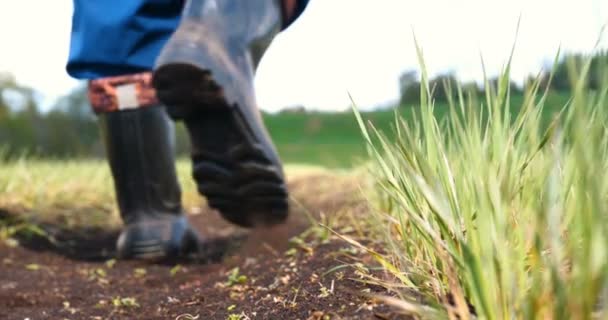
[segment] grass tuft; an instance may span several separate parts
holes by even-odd
[[[568,103],[557,107],[548,103],[549,92],[541,90],[540,80],[527,87],[523,101],[516,105],[510,98],[510,59],[496,85],[486,82],[486,101],[480,102],[460,88],[453,88],[458,98],[449,101],[448,117],[438,119],[434,113],[433,89],[429,88],[426,72],[422,72],[421,105],[415,118],[407,120],[397,117],[395,139],[390,139],[367,123],[355,112],[373,160],[372,173],[377,193],[374,199],[376,234],[386,246],[388,252],[382,264],[406,290],[399,292],[410,313],[444,319],[596,319],[608,317],[605,309],[608,296],[608,228],[607,201],[608,181],[607,80],[601,90],[586,89],[590,63],[572,67],[573,91]],[[558,111],[547,125],[543,115],[547,108]],[[422,297],[414,301],[405,294],[413,289]],[[420,63],[424,69],[422,50],[418,48]]]

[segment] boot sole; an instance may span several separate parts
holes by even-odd
[[[187,63],[174,63],[161,66],[155,71],[153,82],[159,100],[166,104],[170,115],[175,119],[183,119],[191,134],[195,135],[198,142],[197,148],[192,151],[193,169],[193,176],[197,182],[199,192],[207,198],[210,207],[218,210],[226,220],[243,227],[254,227],[260,225],[275,225],[285,221],[288,214],[288,194],[280,163],[272,160],[272,142],[255,136],[247,119],[237,105],[229,105],[222,96],[222,89],[212,80],[210,72]]]

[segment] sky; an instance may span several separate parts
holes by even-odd
[[[277,37],[262,60],[255,79],[259,106],[268,111],[275,111],[285,107],[302,106],[318,110],[344,110],[351,105],[349,93],[360,108],[366,109],[390,104],[399,97],[398,78],[403,72],[420,69],[416,54],[414,35],[423,50],[426,67],[430,74],[453,72],[463,80],[479,80],[483,77],[481,56],[490,75],[496,75],[508,59],[512,45],[516,44],[513,66],[513,79],[518,81],[550,64],[560,47],[564,51],[591,52],[599,39],[601,47],[608,48],[608,31],[600,37],[601,27],[608,23],[608,0],[311,0],[309,7],[297,22]],[[20,83],[33,87],[41,92],[45,106],[50,106],[56,98],[66,93],[78,83],[64,72],[68,51],[72,9],[72,1],[0,0],[0,71],[11,71]],[[521,17],[519,33],[515,43],[518,21]]]

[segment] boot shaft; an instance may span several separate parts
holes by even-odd
[[[126,224],[146,217],[170,214],[181,214],[182,210],[181,201],[181,192],[178,182],[174,160],[174,132],[172,123],[163,107],[152,107],[140,109],[100,114],[100,125],[106,148],[107,156],[114,180],[116,196],[122,218]]]
[[[207,55],[216,56],[215,60],[223,60],[225,68],[232,69],[230,73],[234,74],[238,73],[245,77],[252,77],[264,53],[276,35],[281,29],[283,21],[280,0],[222,0],[188,0],[184,8],[180,25],[156,62],[157,67],[177,60],[183,62],[187,61],[194,64],[201,63],[199,55],[200,51],[213,50]]]
[[[188,0],[184,8],[182,22],[187,23],[196,24],[214,34],[217,38],[222,39],[226,42],[240,43],[242,45],[248,45],[261,46],[261,44],[256,42],[268,43],[264,48],[268,46],[269,42],[267,39],[272,38],[280,30],[282,21],[281,10],[281,0]]]

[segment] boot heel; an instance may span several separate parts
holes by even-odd
[[[190,64],[184,63],[173,63],[162,66],[154,72],[153,84],[155,88],[158,99],[167,105],[167,112],[173,119],[180,120],[185,119],[193,115],[197,109],[204,108],[224,108],[228,107],[223,98],[223,93],[221,87],[212,80],[210,71],[200,69]],[[199,102],[199,104],[193,104],[193,100]]]

